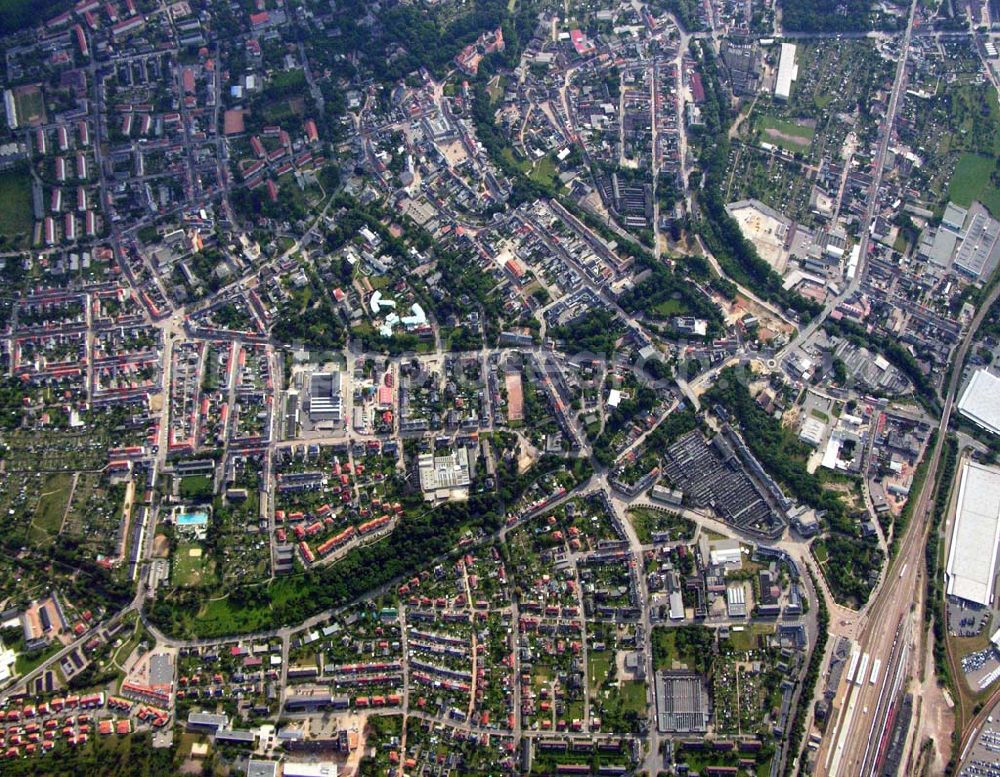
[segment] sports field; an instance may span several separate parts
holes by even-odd
[[[813,127],[765,115],[759,118],[758,125],[761,131],[761,140],[778,146],[791,152],[802,151],[809,147],[812,141],[815,131]]]

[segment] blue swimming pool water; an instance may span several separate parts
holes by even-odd
[[[184,526],[199,525],[207,523],[208,517],[207,512],[202,511],[182,513],[177,516],[176,522],[178,526]]]

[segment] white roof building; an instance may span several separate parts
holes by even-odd
[[[826,430],[826,424],[817,418],[809,415],[803,423],[799,433],[799,439],[817,448],[822,443]]]
[[[979,369],[974,374],[963,392],[958,404],[958,409],[961,414],[977,425],[995,434],[1000,434],[1000,378],[984,369]]]
[[[467,449],[460,446],[450,454],[438,455],[427,453],[418,455],[418,469],[421,487],[427,501],[468,497],[468,489],[472,479],[472,471]]]
[[[742,554],[740,544],[738,540],[728,539],[715,541],[711,546],[710,555],[710,564],[742,566]]]
[[[283,767],[283,773],[284,777],[337,777],[337,767],[333,762],[323,761],[314,763],[285,761]]]
[[[672,620],[682,620],[685,614],[683,602],[683,597],[681,592],[678,590],[672,592],[669,596],[669,618]]]
[[[742,583],[737,584],[731,584],[726,588],[727,606],[728,615],[733,618],[746,617],[747,615],[746,592]]]
[[[789,43],[782,43],[778,70],[775,83],[774,96],[779,99],[785,100],[789,99],[792,83],[797,77],[797,67],[795,63],[796,45]]]
[[[991,605],[993,594],[998,546],[1000,542],[1000,470],[967,461],[962,470],[956,513],[947,566],[947,595],[985,606]]]

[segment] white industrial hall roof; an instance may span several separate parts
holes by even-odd
[[[973,375],[961,396],[958,405],[959,412],[977,425],[995,434],[1000,434],[1000,378],[984,369],[979,369]]]
[[[998,548],[1000,541],[1000,470],[967,461],[962,470],[958,500],[947,566],[948,594],[975,603],[988,606],[992,601]]]

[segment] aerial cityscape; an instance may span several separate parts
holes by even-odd
[[[0,0],[0,775],[330,777],[509,775],[1000,777],[1000,0]]]

